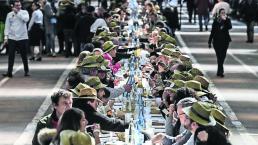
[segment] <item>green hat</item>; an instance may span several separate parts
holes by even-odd
[[[80,65],[81,67],[92,68],[97,67],[97,69],[100,65],[101,64],[97,62],[97,58],[99,58],[98,55],[95,55],[91,56],[87,56],[87,57],[83,59],[82,63]]]
[[[95,88],[93,89],[99,89],[104,88],[108,85],[103,84],[100,80],[99,77],[90,77],[85,83],[91,87]]]
[[[217,124],[221,127],[227,131],[229,131],[229,129],[225,126],[226,116],[223,112],[217,109],[212,109],[211,112],[212,117],[213,116],[216,121]]]
[[[184,75],[185,79],[185,81],[188,81],[193,79],[193,76],[189,73],[184,71],[180,74]]]
[[[114,22],[112,22],[108,25],[112,28],[117,26],[117,23],[113,21]]]
[[[214,118],[210,115],[211,111],[206,109],[200,102],[196,102],[190,107],[183,108],[183,112],[192,120],[195,122],[196,122],[201,125],[206,126],[215,126],[216,124],[216,122]]]
[[[77,96],[81,95],[80,94],[80,91],[81,89],[89,87],[89,86],[83,83],[79,83],[74,89],[70,89],[71,93],[72,92]]]
[[[203,76],[204,75],[200,69],[193,67],[195,68],[190,69],[189,72],[190,73],[194,76],[192,77],[198,76],[196,75]]]
[[[187,55],[180,55],[179,58],[181,61],[190,61],[191,58]]]
[[[113,49],[117,47],[117,45],[114,45],[112,41],[106,41],[103,45],[103,49],[104,53],[106,53]]]
[[[183,65],[187,68],[187,70],[192,68],[192,64],[191,60],[189,61],[182,61]]]
[[[65,145],[72,145],[70,144],[79,145],[85,145],[85,144],[89,145],[93,144],[93,141],[91,137],[86,133],[79,131],[69,130],[65,130],[60,133],[60,144]]]
[[[165,38],[165,41],[171,43],[175,45],[176,43],[176,41],[173,37],[169,36]]]
[[[165,44],[163,48],[167,48],[171,49],[172,47],[172,49],[177,47],[173,44],[171,43],[167,43],[169,44]]]
[[[185,76],[180,73],[175,72],[172,76],[172,79],[177,80],[186,80]]]
[[[170,57],[173,52],[174,51],[168,48],[165,48],[161,50],[161,54],[166,56]]]
[[[178,57],[182,54],[178,51],[173,51],[175,52],[172,52],[171,56],[174,58],[180,58]]]
[[[161,37],[161,39],[166,39],[166,37],[170,36],[168,34],[164,32],[160,32],[159,34]]]
[[[197,75],[197,76],[194,77],[194,80],[200,82],[201,83],[201,87],[206,90],[208,90],[210,82],[206,77]]]
[[[177,88],[180,88],[185,86],[185,81],[181,80],[174,80],[175,85],[173,85]]]
[[[185,87],[191,88],[195,90],[196,91],[201,91],[202,90],[201,85],[201,83],[197,81],[193,80],[189,80],[191,81],[186,81]]]

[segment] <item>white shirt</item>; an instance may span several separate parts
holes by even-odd
[[[29,31],[34,23],[41,24],[43,25],[43,14],[40,9],[35,10],[32,14],[32,16],[28,26],[28,29]]]
[[[212,16],[216,16],[216,14],[218,14],[220,9],[222,8],[225,9],[226,14],[230,14],[230,6],[227,2],[221,1],[222,2],[218,2],[217,5],[216,3],[212,11]]]
[[[107,27],[108,28],[107,24],[105,20],[101,18],[97,18],[99,19],[95,20],[95,22],[91,25],[90,30],[90,32],[95,33],[97,29],[97,28],[102,27]]]
[[[194,145],[194,134],[192,134],[188,141],[183,145]]]
[[[20,10],[19,12],[15,14],[13,11],[8,13],[7,16],[5,24],[5,28],[4,32],[5,36],[6,39],[10,39],[18,41],[21,40],[28,39],[28,36],[27,25],[26,25],[29,20],[29,15],[27,11],[25,10]]]

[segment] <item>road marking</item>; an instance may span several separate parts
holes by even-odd
[[[250,67],[247,65],[241,60],[237,57],[231,52],[229,50],[228,54],[232,57],[234,58],[232,59],[234,59],[239,63],[247,70],[256,77],[258,77],[258,76],[255,70],[254,70]]]
[[[75,64],[76,58],[74,58],[71,62],[66,68],[65,70],[60,77],[55,86],[52,90],[47,96],[44,101],[41,105],[36,114],[30,123],[28,123],[22,134],[20,136],[15,142],[13,145],[30,145],[33,137],[38,120],[44,115],[51,103],[51,98],[52,93],[58,89],[60,89],[63,84],[64,80],[65,82],[66,77]]]
[[[8,77],[4,77],[0,82],[0,87],[6,83],[10,78]],[[20,65],[14,70],[13,75],[17,73],[22,67],[24,65]]]
[[[210,35],[210,32],[209,31],[197,32],[183,32],[179,31],[181,32],[177,32],[178,34],[183,35],[195,35],[196,37],[196,35],[200,36],[201,35]],[[246,32],[232,32],[231,30],[230,35],[233,36],[246,36]],[[254,36],[258,36],[257,32],[256,34],[255,32]]]
[[[216,95],[220,99],[219,103],[223,108],[226,114],[230,119],[230,120],[234,126],[235,126],[239,133],[242,138],[242,141],[246,144],[251,144],[253,145],[258,143],[248,134],[246,129],[238,119],[236,115],[228,104],[225,100],[223,96],[211,81],[211,89]],[[193,56],[191,53],[190,49],[189,49],[179,33],[176,32],[176,36],[178,40],[182,47],[180,48],[186,53],[190,56],[193,62],[196,66],[198,68],[202,70],[199,63],[197,61]],[[211,80],[208,76],[205,71],[203,71],[206,77]]]

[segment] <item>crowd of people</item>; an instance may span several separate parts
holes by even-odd
[[[114,113],[114,103],[120,99],[116,99],[125,93],[131,93],[133,84],[128,83],[124,85],[120,85],[117,75],[123,69],[128,69],[124,60],[130,59],[137,56],[141,59],[138,66],[143,78],[147,80],[150,89],[147,97],[153,98],[165,121],[165,132],[154,135],[150,140],[153,144],[157,143],[161,143],[165,145],[178,144],[185,144],[189,145],[200,144],[207,144],[226,145],[230,144],[228,141],[229,130],[225,124],[226,116],[223,112],[223,109],[217,104],[215,94],[209,91],[209,87],[210,81],[204,76],[203,72],[193,65],[191,59],[188,55],[181,52],[174,37],[174,27],[169,25],[169,19],[171,15],[165,15],[169,11],[174,12],[169,8],[164,8],[161,10],[157,3],[140,1],[134,5],[130,4],[126,1],[114,3],[111,3],[109,10],[102,13],[94,13],[94,7],[81,4],[79,13],[74,13],[74,5],[73,1],[65,0],[60,5],[63,11],[57,19],[51,14],[48,20],[50,33],[45,32],[46,40],[53,41],[52,37],[54,28],[52,24],[61,25],[57,20],[64,22],[57,32],[62,30],[64,34],[65,46],[65,54],[71,55],[71,48],[74,48],[74,53],[78,53],[78,58],[74,69],[69,73],[65,84],[63,88],[53,93],[51,97],[53,111],[48,115],[39,120],[32,141],[32,145],[43,145],[56,144],[75,145],[85,144],[89,145],[102,144],[100,137],[102,131],[124,132],[129,127],[129,123],[124,121],[124,114],[122,111]],[[13,17],[19,20],[25,27],[27,22],[29,22],[29,33],[43,34],[40,24],[45,22],[38,18],[45,17],[47,12],[55,11],[51,8],[51,3],[46,2],[44,10],[48,4],[50,9],[42,14],[39,3],[34,2],[33,5],[33,11],[31,20],[28,19],[29,15],[26,11],[21,11],[9,13],[7,17]],[[215,48],[217,39],[213,34],[216,31],[222,31],[220,22],[223,22],[223,31],[219,33],[224,33],[224,26],[227,32],[231,25],[230,20],[225,17],[225,9],[220,9],[216,15],[220,15],[219,19],[214,21],[214,25],[209,43],[213,42]],[[38,35],[33,40],[32,50],[42,45]],[[13,41],[18,44],[28,38],[24,36],[24,39],[13,39],[8,35],[8,44]],[[15,1],[14,5],[17,9],[22,4],[18,1]],[[217,76],[222,77],[223,73],[219,67]],[[40,55],[32,53],[32,57],[36,59],[40,58]],[[126,70],[122,78],[127,79],[129,75]],[[49,47],[48,51],[54,54],[55,50]],[[229,40],[223,44],[228,46]],[[137,6],[137,11],[132,10]],[[48,42],[50,47],[52,42]],[[22,12],[25,14],[20,16]],[[75,38],[72,36],[80,36]]]
[[[109,6],[106,0],[99,1],[100,7],[95,10],[95,7],[69,0],[63,0],[58,3],[58,10],[51,0],[41,0],[32,2],[32,16],[25,10],[21,10],[21,1],[17,0],[13,3],[12,11],[6,16],[5,33],[5,42],[8,46],[8,71],[4,76],[12,77],[12,70],[17,46],[24,65],[25,76],[29,76],[29,71],[27,55],[27,42],[30,47],[30,60],[41,61],[43,53],[56,57],[55,40],[57,35],[59,46],[59,53],[63,53],[67,57],[72,55],[77,57],[76,67],[68,75],[64,88],[56,91],[51,97],[53,112],[39,120],[32,141],[32,145],[46,145],[53,144],[76,145],[85,144],[89,145],[102,144],[99,136],[101,130],[119,132],[124,132],[129,126],[128,122],[122,121],[123,111],[120,115],[112,113],[114,102],[124,93],[130,93],[132,89],[132,84],[127,84],[120,86],[116,74],[127,67],[123,59],[130,59],[137,51],[144,60],[139,67],[151,89],[148,97],[153,98],[165,121],[165,133],[159,133],[151,138],[152,144],[161,143],[165,145],[180,144],[192,145],[196,144],[219,145],[229,145],[228,137],[230,130],[225,126],[226,115],[216,101],[216,95],[209,91],[210,81],[204,76],[203,72],[193,65],[190,57],[180,51],[175,38],[175,30],[180,28],[177,6],[177,1],[166,1],[169,7],[162,7],[163,0],[155,2],[136,0],[131,4],[126,0],[112,1]],[[227,15],[230,11],[228,3],[221,1],[214,6],[212,12],[214,19],[208,44],[210,48],[212,43],[217,56],[218,64],[217,77],[224,77],[223,65],[230,40],[229,31],[232,27],[231,22]],[[189,14],[189,20],[191,24],[193,11],[197,10],[199,21],[200,31],[203,31],[202,19],[205,20],[205,29],[208,30],[208,25],[210,5],[209,1],[198,0],[193,4],[190,0],[186,2]],[[248,33],[248,42],[253,41],[252,37]],[[127,71],[122,77],[128,79]],[[252,32],[252,27],[247,32]],[[191,7],[192,3],[196,8]]]

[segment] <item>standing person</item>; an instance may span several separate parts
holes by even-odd
[[[60,15],[60,19],[62,22],[64,36],[65,42],[65,57],[69,57],[71,54],[72,56],[72,54],[71,50],[74,43],[74,34],[73,30],[75,26],[75,21],[76,21],[75,17],[76,15],[75,11],[74,6],[73,4],[68,4],[70,5],[67,5],[64,11],[63,15]]]
[[[33,2],[32,5],[32,9],[33,11],[31,19],[29,23],[28,29],[29,33],[30,43],[31,52],[31,56],[30,60],[35,60],[36,58],[36,61],[41,61],[42,59],[42,47],[41,42],[42,44],[43,30],[42,31],[43,23],[43,15],[40,9],[40,4],[36,2]],[[35,53],[35,48],[37,47],[39,51],[37,55],[37,57]]]
[[[72,108],[72,94],[69,92],[64,90],[60,90],[58,91],[53,93],[52,97],[51,95],[51,100],[53,108],[54,108],[53,112],[48,115],[47,115],[40,119],[38,123],[37,124],[36,128],[32,142],[32,145],[39,145],[39,143],[37,137],[40,130],[44,128],[57,128],[59,118],[62,116],[65,111],[71,108]]]
[[[52,0],[47,0],[46,4],[45,5],[43,11],[44,9],[44,17],[45,31],[46,47],[46,51],[50,56],[50,54],[54,57],[56,56],[55,49],[55,26],[57,22],[57,20],[55,16],[54,9],[52,6],[51,1]]]
[[[254,35],[254,29],[256,17],[258,11],[258,7],[256,1],[257,0],[243,0],[240,5],[240,13],[245,22],[247,26],[247,31],[246,29],[247,35],[247,41],[245,42],[249,43],[253,43]]]
[[[16,0],[12,9],[12,11],[7,14],[4,33],[5,35],[5,43],[8,43],[9,49],[8,66],[8,70],[6,74],[3,74],[3,76],[8,77],[12,77],[12,74],[15,57],[16,47],[20,52],[23,63],[25,72],[24,76],[29,76],[29,71],[27,55],[28,39],[27,23],[29,20],[29,15],[27,11],[21,9],[21,2],[18,0]]]
[[[194,22],[195,24],[196,20],[196,10],[194,2],[194,0],[183,0],[186,1],[188,14],[189,22],[190,23],[192,23],[192,17],[193,15]]]
[[[229,34],[229,30],[232,28],[231,21],[227,16],[226,13],[225,9],[220,9],[219,11],[219,15],[214,21],[212,25],[212,29],[210,34],[208,44],[209,44],[209,48],[211,47],[211,43],[212,43],[216,53],[218,66],[217,72],[217,76],[220,77],[224,77],[224,70],[223,66],[229,44],[231,42],[231,38]]]
[[[218,0],[218,3],[215,4],[212,10],[212,16],[216,18],[219,13],[219,11],[222,7],[224,9],[227,15],[229,15],[231,11],[230,6],[228,3],[223,0]]]
[[[203,24],[202,20],[204,19],[205,30],[207,31],[208,30],[209,14],[209,8],[210,4],[209,0],[196,0],[195,2],[196,10],[198,15],[199,23],[199,31],[203,31]]]

